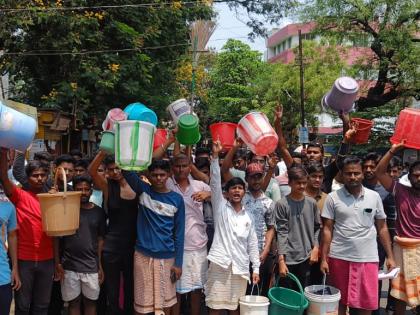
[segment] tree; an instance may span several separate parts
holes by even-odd
[[[211,83],[209,93],[209,112],[214,121],[225,121],[236,122],[245,114],[249,112],[252,107],[251,101],[253,92],[252,87],[252,82],[259,73],[265,69],[268,65],[261,60],[261,54],[256,51],[252,51],[249,46],[241,41],[231,39],[226,42],[219,54],[217,55],[214,67],[210,71],[210,77]]]
[[[418,78],[418,67],[420,60],[420,48],[418,44],[418,23],[420,14],[418,1],[410,0],[401,1],[395,0],[360,1],[340,0],[305,1],[300,9],[301,15],[304,19],[317,22],[318,29],[321,34],[332,36],[340,40],[354,40],[361,37],[367,37],[374,55],[370,60],[365,60],[359,69],[372,72],[372,68],[377,71],[374,76],[369,79],[375,81],[366,94],[359,99],[357,103],[360,110],[372,107],[382,106],[388,102],[401,97],[413,96],[418,99],[420,98],[420,86]]]
[[[184,3],[175,0],[171,5],[157,1],[138,5],[138,1],[123,1],[126,6],[132,3],[133,7],[121,6],[121,1],[61,1],[35,0],[31,2],[19,0],[17,1],[2,1],[2,8],[17,8],[17,11],[0,11],[0,39],[5,53],[0,59],[0,73],[9,73],[13,98],[35,105],[51,107],[75,113],[81,118],[93,113],[97,114],[114,107],[123,107],[133,101],[141,101],[155,110],[158,115],[162,115],[166,106],[177,92],[175,81],[175,69],[179,60],[189,50],[189,22],[198,18],[209,18],[212,14],[212,8],[202,4]]]

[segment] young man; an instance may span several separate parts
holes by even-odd
[[[25,154],[20,152],[16,152],[15,158],[13,164],[13,175],[14,177],[20,184],[24,189],[28,189],[28,180],[25,171]],[[48,170],[49,170],[51,162],[53,161],[53,156],[49,153],[45,151],[46,152],[38,152],[34,154],[34,160],[40,161],[41,162],[48,166]]]
[[[319,212],[316,203],[314,199],[305,195],[305,191],[307,184],[307,174],[304,168],[300,166],[296,166],[288,169],[289,185],[291,188],[291,193],[275,205],[275,216],[277,231],[279,262],[279,270],[280,276],[285,277],[289,271],[297,276],[303,287],[309,286],[310,274],[310,266],[318,261],[319,249],[318,239],[320,224]]]
[[[258,248],[258,241],[252,220],[241,203],[245,192],[245,184],[241,178],[232,178],[225,185],[227,199],[223,195],[221,184],[221,176],[218,158],[222,146],[219,140],[213,144],[213,149],[211,165],[211,196],[215,226],[215,233],[213,243],[208,258],[210,262],[207,282],[205,286],[206,304],[210,309],[209,315],[219,315],[221,310],[227,309],[231,315],[239,313],[238,306],[240,297],[246,294],[247,282],[250,278],[249,271],[250,261],[252,264],[252,282],[256,285],[259,281],[259,272],[260,262]]]
[[[74,167],[74,176],[80,176],[87,175],[88,173],[87,169],[88,169],[89,164],[88,160],[84,159],[79,159],[81,160],[75,160]]]
[[[346,315],[347,306],[361,314],[369,314],[378,308],[378,264],[379,260],[377,246],[377,234],[387,254],[387,266],[389,271],[395,266],[389,234],[385,221],[386,217],[379,194],[372,190],[366,188],[362,186],[363,176],[362,162],[359,158],[350,156],[343,160],[341,172],[344,184],[343,188],[329,194],[326,201],[322,212],[323,224],[323,233],[321,241],[322,256],[321,271],[328,274],[332,285],[340,290],[341,294],[339,309],[339,315]]]
[[[100,151],[92,162],[88,169],[93,179],[95,186],[103,192],[104,200],[108,216],[108,225],[103,248],[103,265],[106,276],[105,286],[108,305],[107,309],[110,314],[116,315],[133,313],[134,285],[134,277],[133,273],[134,265],[134,250],[136,238],[138,204],[139,200],[138,196],[130,186],[122,175],[121,170],[115,162],[114,156],[107,156],[105,152]],[[120,290],[121,276],[122,274],[124,297],[124,304],[121,310],[119,306],[119,298]],[[106,170],[106,177],[98,171],[103,163]]]
[[[74,178],[73,182],[74,190],[81,192],[80,221],[78,230],[74,235],[66,236],[54,240],[55,252],[55,263],[56,273],[61,280],[61,292],[64,301],[69,303],[69,315],[78,315],[82,314],[81,305],[83,305],[83,314],[88,315],[96,315],[96,300],[99,298],[100,286],[104,279],[103,270],[101,264],[101,258],[103,243],[103,237],[105,233],[105,214],[103,209],[90,202],[89,199],[92,193],[92,181],[90,177],[86,176],[79,176]]]
[[[364,178],[363,182],[363,186],[372,190],[377,191],[380,196],[383,201],[389,194],[381,184],[378,179],[375,173],[375,170],[382,156],[374,152],[370,152],[365,156],[363,158],[363,174]]]
[[[59,191],[63,191],[64,187],[64,179],[61,171],[58,170],[58,168],[62,168],[66,174],[67,186],[67,190],[73,190],[72,185],[70,184],[74,175],[74,168],[76,161],[72,156],[67,154],[64,154],[60,156],[54,161],[54,174],[59,171],[58,178],[58,189]],[[53,188],[54,178],[50,178],[47,182],[47,187],[49,188]]]
[[[42,229],[41,209],[37,194],[43,192],[47,176],[47,166],[39,161],[30,161],[26,167],[26,173],[28,180],[28,190],[23,190],[16,187],[9,179],[7,175],[7,149],[2,148],[0,159],[0,180],[2,181],[4,191],[16,208],[18,227],[18,262],[19,272],[22,284],[21,288],[15,293],[15,315],[28,315],[31,309],[33,314],[42,315],[47,315],[51,295],[52,281],[54,272],[53,249],[52,239],[45,234]]]
[[[13,290],[19,290],[21,284],[18,271],[17,248],[17,224],[15,208],[6,196],[0,183],[0,232],[1,230],[0,239],[0,314],[9,314],[13,295]],[[10,255],[12,269],[10,269],[8,254]]]
[[[200,315],[200,300],[202,291],[207,278],[207,240],[206,225],[204,221],[203,205],[203,201],[210,198],[210,187],[206,184],[200,181],[195,180],[190,177],[191,169],[191,162],[189,157],[183,154],[179,154],[173,157],[172,164],[172,171],[173,177],[169,178],[167,182],[168,189],[176,192],[182,196],[185,204],[185,229],[183,263],[183,271],[180,280],[177,281],[176,288],[178,301],[176,309],[176,314],[180,314],[180,307],[181,295],[190,295],[191,315]]]
[[[396,225],[396,236],[394,239],[394,251],[396,262],[401,269],[398,277],[392,281],[392,286],[391,295],[397,299],[396,303],[395,314],[400,315],[404,314],[406,305],[413,307],[420,305],[420,295],[419,291],[420,283],[419,255],[420,249],[420,161],[417,161],[410,165],[409,169],[408,178],[411,184],[411,187],[404,186],[390,176],[387,172],[388,165],[393,156],[405,147],[404,143],[392,145],[391,149],[385,155],[379,163],[376,169],[376,175],[386,190],[390,192],[394,196],[397,210]]]
[[[184,245],[185,221],[185,210],[184,201],[181,195],[168,189],[166,184],[170,174],[170,165],[168,161],[162,160],[153,160],[148,169],[149,173],[148,178],[152,186],[145,183],[133,172],[123,172],[124,177],[133,190],[140,196],[137,224],[137,238],[134,257],[134,308],[137,314],[146,314],[152,312],[156,314],[170,314],[171,308],[177,303],[175,282],[180,279],[182,272]]]

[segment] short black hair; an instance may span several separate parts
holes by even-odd
[[[378,164],[381,158],[381,157],[378,153],[374,152],[370,152],[366,154],[367,155],[363,157],[363,163],[365,163],[367,161],[373,161],[377,164]]]
[[[413,162],[409,167],[408,173],[409,175],[413,173],[416,169],[420,169],[420,160],[416,160],[418,161]]]
[[[43,169],[47,174],[49,170],[49,166],[46,164],[38,160],[32,160],[28,162],[28,163],[25,167],[25,174],[29,177],[35,170],[42,169]]]
[[[249,150],[248,157],[248,161],[250,161],[254,158],[253,157],[257,156],[261,156],[264,157],[265,161],[266,160],[266,156],[255,154],[254,152],[250,151]]]
[[[402,167],[403,165],[401,158],[400,158],[397,156],[393,156],[388,165],[388,169],[390,169],[396,167]]]
[[[309,147],[315,147],[320,148],[322,154],[324,154],[324,148],[323,144],[322,144],[318,142],[311,142],[307,145],[307,149],[309,149]]]
[[[78,157],[83,158],[83,156],[82,152],[78,149],[73,149],[68,153],[72,156],[80,156]]]
[[[346,165],[355,164],[357,164],[363,167],[363,160],[356,156],[348,156],[344,158],[340,164],[340,170],[343,170]]]
[[[168,160],[158,159],[154,159],[151,164],[148,168],[148,171],[151,172],[157,169],[160,169],[165,171],[168,173],[170,173],[170,163]]]
[[[195,159],[194,165],[195,165],[197,169],[208,168],[210,168],[210,162],[207,158],[203,157],[199,157]]]
[[[115,159],[114,155],[108,155],[104,158],[103,163],[105,166],[106,167],[110,165],[110,164],[114,164],[115,163]]]
[[[89,165],[89,161],[85,159],[81,159],[76,161],[75,162],[74,166],[77,167],[82,167],[86,169],[87,169]]]
[[[56,166],[57,167],[61,165],[63,163],[72,163],[74,165],[76,160],[70,155],[68,154],[62,154],[64,155],[60,155],[54,162],[54,163]]]
[[[318,162],[309,162],[311,163],[307,164],[305,168],[308,175],[319,172],[322,172],[325,177],[325,170],[322,164]]]
[[[239,148],[235,153],[233,159],[233,160],[241,158],[242,159],[246,159],[247,152],[246,149],[242,148]]]
[[[227,191],[234,186],[239,185],[241,185],[245,190],[245,183],[241,178],[237,177],[232,177],[225,185],[225,191]]]
[[[79,175],[81,176],[77,176],[72,179],[73,187],[75,188],[77,184],[84,182],[88,183],[91,187],[93,183],[93,182],[92,178],[88,175]]]
[[[173,165],[178,161],[182,161],[186,160],[190,165],[191,159],[190,161],[190,157],[183,153],[180,153],[172,157],[171,164],[172,165]]]
[[[308,174],[304,167],[300,165],[296,165],[288,169],[287,174],[288,172],[288,177],[289,181],[301,180],[307,178]]]
[[[45,160],[49,162],[53,161],[54,160],[53,156],[49,152],[45,151],[41,152],[38,152],[34,154],[34,160]]]
[[[202,154],[209,154],[210,156],[211,151],[208,147],[202,146],[196,148],[195,153],[196,156]]]

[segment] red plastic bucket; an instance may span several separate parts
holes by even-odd
[[[155,133],[153,147],[153,151],[157,149],[160,146],[164,144],[167,138],[167,130],[165,129],[157,129]]]
[[[420,150],[420,109],[406,108],[400,112],[396,125],[394,133],[390,140],[393,144],[401,143],[403,139],[406,140],[405,147]]]
[[[352,123],[356,124],[356,133],[353,137],[351,141],[352,143],[357,144],[362,144],[367,143],[371,132],[371,130],[374,124],[374,122],[370,120],[359,118],[352,118],[351,121]]]
[[[211,134],[213,141],[220,140],[221,144],[222,144],[223,148],[229,149],[233,147],[234,142],[235,138],[235,133],[237,126],[237,124],[228,122],[219,122],[221,123],[216,123],[209,126]]]

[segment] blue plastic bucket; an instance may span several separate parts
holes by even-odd
[[[0,147],[10,148],[18,150],[22,152],[26,151],[32,142],[35,135],[37,123],[33,118],[15,110],[5,105],[0,101]]]
[[[148,122],[156,126],[158,121],[157,116],[154,111],[149,108],[143,104],[138,102],[130,104],[124,109],[124,111],[128,116],[128,120],[134,120]]]

